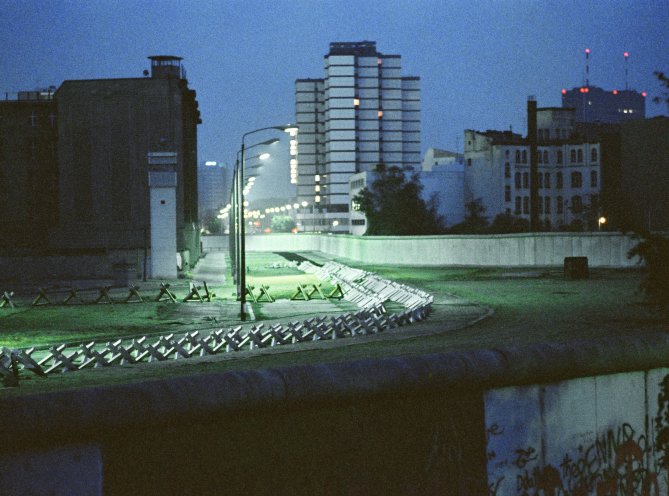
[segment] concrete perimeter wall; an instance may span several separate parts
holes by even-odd
[[[666,448],[656,442],[669,436],[667,396],[657,398],[669,370],[669,338],[665,333],[560,343],[259,370],[242,370],[37,395],[0,396],[3,418],[0,429],[0,483],[3,494],[257,494],[474,495],[666,495],[667,469],[659,462]]]
[[[317,250],[336,257],[343,257],[371,264],[417,265],[436,266],[505,266],[509,267],[554,266],[563,266],[565,256],[587,256],[590,267],[633,267],[637,265],[637,259],[627,259],[627,252],[637,242],[628,236],[616,233],[541,233],[500,235],[424,236],[393,237],[389,236],[359,237],[345,235],[301,234],[252,235],[247,237],[247,251],[304,251]],[[227,237],[202,237],[204,250],[227,249]]]

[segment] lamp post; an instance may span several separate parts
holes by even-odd
[[[603,216],[600,216],[598,219],[598,231],[601,231],[601,226],[606,223],[607,219]]]
[[[234,242],[232,246],[232,266],[233,280],[236,284],[237,294],[238,301],[242,295],[242,288],[240,279],[241,269],[240,251],[241,247],[241,231],[244,220],[244,202],[245,188],[243,182],[243,176],[240,175],[241,170],[240,166],[241,160],[240,155],[241,149],[237,154],[234,172],[233,181],[232,216],[235,221]],[[274,144],[280,140],[274,138],[246,147],[249,149],[260,146],[264,146]],[[270,157],[270,153],[263,153],[249,158],[257,158],[261,160],[265,160]]]
[[[238,201],[240,205],[239,239],[239,275],[240,299],[240,320],[246,321],[246,267],[245,244],[245,224],[243,214],[243,197],[240,198],[242,189],[238,188]],[[239,172],[239,184],[243,185],[245,154],[246,147],[245,142],[246,137],[255,133],[268,130],[277,130],[286,132],[293,135],[297,132],[297,126],[286,125],[288,126],[271,126],[256,129],[243,134],[240,152],[241,157],[237,165]]]

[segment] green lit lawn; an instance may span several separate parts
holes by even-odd
[[[202,307],[202,312],[197,312],[199,303],[195,302],[173,304],[153,301],[159,291],[140,290],[145,303],[81,305],[56,305],[32,307],[27,296],[16,298],[17,309],[0,308],[0,346],[19,348],[67,343],[113,340],[122,337],[182,332],[214,328],[238,323],[235,286],[231,282],[225,285],[214,285],[209,288],[216,296],[211,304]],[[256,296],[261,284],[269,286],[269,293],[276,299],[288,299],[293,295],[299,283],[303,285],[322,284],[322,291],[329,291],[333,289],[330,284],[319,280],[313,275],[304,273],[293,267],[270,268],[272,264],[285,264],[288,260],[274,253],[249,253],[246,260],[250,270],[247,276],[247,283],[255,287]],[[183,281],[173,290],[180,301],[188,292],[187,284]],[[111,297],[116,301],[122,300],[128,292],[124,290],[116,290]],[[264,318],[261,303],[255,306],[258,319]],[[82,296],[86,302],[93,300],[97,295],[90,293]],[[58,299],[52,296],[54,302],[62,300],[62,296]],[[215,326],[211,320],[211,316],[216,317]]]
[[[382,276],[427,290],[435,296],[434,314],[426,321],[412,328],[430,331],[431,335],[413,338],[354,344],[352,339],[349,346],[298,351],[299,346],[282,348],[261,354],[225,354],[198,360],[97,369],[88,372],[54,375],[45,381],[30,379],[19,388],[24,392],[161,378],[173,375],[204,373],[236,369],[269,367],[362,359],[378,357],[517,345],[551,341],[563,341],[625,334],[630,335],[669,330],[669,323],[648,311],[636,291],[643,275],[638,271],[592,270],[590,280],[564,280],[561,270],[513,269],[487,269],[363,266],[352,261],[342,260],[346,264],[377,272]],[[178,318],[172,313],[163,320],[156,306],[127,306],[53,309],[53,315],[42,312],[47,308],[7,316],[8,312],[0,313],[0,327],[4,336],[32,333],[35,340],[41,334],[26,324],[19,330],[10,331],[6,324],[34,315],[32,323],[42,322],[44,329],[52,329],[55,335],[61,328],[70,327],[70,333],[60,334],[64,341],[85,329],[87,333],[122,329],[124,333],[133,326],[147,326],[155,331],[194,324],[187,318]],[[493,316],[472,326],[448,332],[440,332],[444,322],[449,322],[449,307],[444,303],[449,295],[456,295],[471,302],[492,307],[495,312]],[[302,273],[275,273],[274,279],[269,279],[265,269],[256,271],[254,265],[265,260],[264,255],[253,261],[249,278],[256,284],[262,282],[269,285],[279,294],[292,291],[298,277],[301,282],[306,280]],[[322,262],[318,254],[302,254]],[[0,394],[18,394],[18,391],[1,390]]]

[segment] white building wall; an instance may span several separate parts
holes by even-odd
[[[150,238],[151,242],[150,263],[150,277],[154,279],[172,279],[177,277],[177,259],[176,198],[176,172],[149,172],[150,200]]]
[[[465,203],[480,198],[486,210],[485,214],[491,222],[496,215],[507,213],[529,220],[530,216],[530,146],[524,143],[495,143],[493,134],[465,130]],[[547,141],[538,145],[539,162],[538,167],[539,177],[540,219],[552,229],[556,229],[580,219],[585,225],[588,206],[596,204],[601,188],[601,148],[599,144],[579,141],[555,142]]]

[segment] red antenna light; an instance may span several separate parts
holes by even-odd
[[[647,95],[648,94],[644,91],[643,93],[642,91],[642,97],[646,97]]]
[[[613,90],[613,95],[617,95],[618,94],[618,90]]]
[[[585,53],[588,54],[590,53],[590,49],[589,48],[585,48]]]
[[[588,93],[589,92],[589,88],[587,87],[585,87],[584,90],[585,93]]]
[[[564,96],[567,92],[567,91],[566,89],[562,89],[561,92]]]
[[[624,52],[624,57],[627,58],[629,57],[629,52]]]

